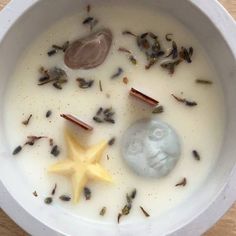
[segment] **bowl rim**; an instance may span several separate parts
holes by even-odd
[[[229,176],[228,180],[209,205],[206,209],[193,219],[181,228],[176,230],[173,234],[177,235],[195,235],[194,229],[198,229],[198,232],[204,232],[224,215],[236,200],[236,164]],[[236,41],[234,40],[236,37],[236,24],[233,18],[221,4],[216,0],[206,2],[205,0],[186,0],[192,3],[194,7],[199,9],[213,24],[219,31],[232,52],[235,59],[236,57]],[[61,234],[30,215],[26,210],[22,208],[18,202],[12,197],[0,178],[0,207],[19,225],[30,234],[35,235],[41,235],[45,234],[52,235],[56,234],[61,236]],[[0,12],[0,20],[1,24],[0,33],[0,44],[11,28],[20,17],[33,6],[41,0],[25,0],[23,3],[17,0],[13,0]],[[223,20],[219,21],[219,14]],[[217,206],[217,212],[214,210]]]

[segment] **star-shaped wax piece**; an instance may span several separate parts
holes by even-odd
[[[70,132],[66,131],[65,133],[65,137],[67,145],[68,153],[67,159],[61,161],[49,167],[48,171],[51,173],[62,175],[70,177],[72,183],[73,193],[73,202],[76,203],[78,202],[82,191],[89,180],[99,180],[108,182],[112,182],[112,178],[108,171],[103,168],[99,163],[102,157],[102,155],[108,144],[106,141],[102,141],[96,145],[91,147],[87,148],[82,147],[76,139]]]

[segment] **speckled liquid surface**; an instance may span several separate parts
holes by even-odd
[[[47,52],[53,44],[61,44],[68,40],[72,41],[89,33],[89,29],[80,24],[86,16],[86,11],[82,11],[77,15],[64,19],[49,29],[27,48],[25,53],[21,58],[7,89],[5,101],[5,123],[9,145],[12,151],[16,146],[24,143],[28,135],[45,135],[53,138],[62,150],[58,160],[50,155],[50,148],[46,140],[41,140],[33,147],[27,146],[13,161],[17,163],[24,177],[30,193],[36,190],[43,202],[44,198],[49,196],[54,184],[57,183],[58,187],[53,206],[62,207],[72,213],[88,219],[109,222],[115,222],[118,213],[125,203],[125,194],[133,189],[137,188],[138,193],[129,216],[123,220],[131,222],[144,217],[138,206],[142,206],[153,216],[162,216],[170,209],[183,202],[201,187],[216,162],[221,144],[224,128],[224,121],[223,98],[218,78],[210,61],[201,46],[191,33],[173,18],[156,10],[139,6],[134,9],[128,6],[107,6],[92,9],[92,14],[100,20],[97,28],[104,26],[112,29],[114,40],[110,54],[104,64],[96,69],[85,71],[79,70],[73,71],[64,66],[62,53],[49,58]],[[158,117],[175,128],[181,139],[182,153],[178,164],[171,174],[160,180],[152,180],[139,177],[132,172],[122,160],[120,153],[120,146],[122,134],[136,120],[152,116],[150,107],[127,96],[131,87],[138,89],[158,100],[165,108],[165,112]],[[71,194],[71,188],[70,183],[66,178],[48,174],[47,169],[50,165],[66,157],[66,149],[63,137],[64,128],[69,125],[60,116],[61,112],[73,114],[95,127],[93,133],[88,133],[74,126],[68,127],[77,133],[78,139],[84,146],[89,146],[98,142],[102,139],[109,139],[114,136],[117,140],[114,146],[108,148],[101,162],[113,176],[114,184],[106,184],[98,182],[91,182],[87,185],[92,189],[92,199],[86,202],[82,196],[78,205],[73,205],[69,203],[63,203],[57,198],[62,194]],[[165,34],[170,32],[174,34],[174,38],[178,45],[193,46],[195,52],[192,64],[183,63],[177,69],[175,74],[171,76],[157,65],[148,71],[143,68],[147,60],[136,45],[134,38],[120,34],[124,30],[130,30],[137,33],[151,31],[159,35],[165,49],[172,45],[164,39]],[[66,70],[69,80],[62,91],[57,90],[49,85],[42,87],[37,86],[38,70],[40,66],[50,67],[57,66]],[[93,122],[92,118],[100,106],[107,107],[112,106],[116,113],[116,124],[97,124]],[[172,93],[197,101],[198,107],[190,108],[178,103],[171,97]],[[95,80],[94,86],[87,90],[81,90],[78,86],[76,81],[77,77],[82,77]],[[137,66],[132,65],[124,54],[116,51],[121,46],[130,49],[138,62]],[[198,85],[194,82],[196,78],[210,79],[214,82],[212,86]],[[114,80],[109,79],[120,66],[124,71],[123,76]],[[174,187],[183,177],[187,177],[188,183],[183,189]],[[198,150],[202,158],[200,162],[195,161],[191,153],[193,149]],[[26,127],[20,123],[31,114],[34,114],[30,124]],[[104,218],[99,216],[99,211],[103,206],[107,206],[107,213]],[[52,116],[48,119],[44,118],[47,110],[52,110]],[[121,80],[125,76],[130,80],[126,86]],[[98,80],[102,80],[103,92],[99,90]]]

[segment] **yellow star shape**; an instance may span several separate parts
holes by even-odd
[[[108,182],[112,182],[112,178],[108,171],[106,170],[98,163],[101,159],[102,155],[108,144],[105,140],[89,148],[85,148],[81,146],[73,135],[67,131],[65,133],[66,144],[67,142],[68,155],[67,159],[60,161],[48,168],[48,172],[70,177],[72,183],[73,193],[73,202],[76,203],[79,201],[80,195],[89,179],[95,179],[104,181]]]

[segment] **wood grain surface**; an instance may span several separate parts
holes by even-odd
[[[236,236],[236,203],[225,216],[210,230],[204,235],[206,236]],[[28,234],[26,233],[16,224],[0,209],[0,236],[28,236]],[[234,17],[236,20],[236,0],[219,0],[225,7]],[[0,0],[0,11],[7,3],[11,0]],[[22,0],[17,0],[20,1],[24,1]],[[208,1],[212,1],[210,0],[205,0]]]

